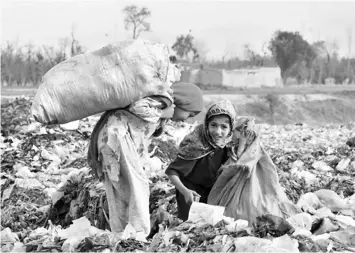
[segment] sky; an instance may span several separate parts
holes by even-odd
[[[1,42],[16,41],[21,45],[31,43],[38,46],[43,45],[57,45],[60,38],[69,37],[73,27],[76,39],[89,50],[94,50],[113,42],[131,38],[133,32],[124,30],[124,17],[122,10],[125,6],[133,4],[139,7],[146,7],[153,13],[148,20],[151,24],[152,32],[141,34],[140,38],[158,41],[171,46],[179,35],[186,35],[190,33],[195,39],[198,48],[205,53],[207,59],[219,59],[223,57],[244,57],[243,45],[248,44],[255,51],[261,53],[265,49],[273,34],[277,30],[298,31],[310,43],[319,40],[330,42],[337,41],[340,55],[346,57],[349,53],[349,34],[352,34],[351,55],[355,57],[355,1],[247,1],[199,1],[195,0],[183,1],[164,0],[159,1],[147,0],[143,1],[85,0],[1,0]]]

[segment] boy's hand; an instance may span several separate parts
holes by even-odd
[[[186,203],[187,202],[188,204],[192,204],[194,202],[198,202],[200,197],[202,197],[199,194],[192,190],[188,189],[183,193]]]

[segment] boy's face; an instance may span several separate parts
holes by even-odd
[[[184,110],[181,108],[176,106],[174,112],[172,119],[174,121],[184,121],[191,117],[193,117],[197,115],[197,113],[193,112],[191,112]]]

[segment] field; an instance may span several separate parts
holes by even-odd
[[[296,231],[275,234],[279,229],[270,224],[263,227],[263,233],[251,224],[244,228],[225,220],[213,226],[206,221],[181,223],[176,217],[175,189],[164,174],[164,168],[176,157],[178,142],[195,126],[188,123],[169,123],[163,135],[152,141],[149,150],[155,150],[146,171],[150,179],[150,206],[152,230],[150,237],[144,243],[134,236],[135,231],[127,229],[125,234],[117,235],[104,230],[107,225],[102,202],[105,197],[104,186],[89,174],[86,159],[88,140],[98,117],[92,116],[69,125],[44,126],[33,121],[30,115],[31,101],[34,93],[34,89],[2,89],[1,128],[1,194],[2,198],[1,219],[2,252],[64,252],[72,251],[115,252],[137,251],[142,252],[203,252],[239,252],[355,252],[354,232],[355,226],[355,113],[355,90],[342,91],[331,89],[294,95],[293,90],[278,90],[262,89],[245,91],[205,91],[205,107],[222,97],[230,99],[240,115],[253,115],[258,121],[264,147],[276,166],[280,181],[289,199],[303,208],[303,214],[286,220]],[[201,121],[203,114],[193,120]],[[22,95],[26,96],[13,100]]]
[[[332,85],[328,86],[323,85],[293,86],[281,88],[230,88],[216,89],[216,87],[203,87],[206,108],[214,101],[218,101],[221,97],[231,100],[235,106],[237,111],[241,115],[247,115],[255,117],[258,122],[263,122],[273,124],[284,124],[301,122],[318,125],[332,123],[336,123],[340,124],[355,121],[355,85]],[[3,87],[1,91],[1,103],[4,103],[10,99],[22,96],[34,97],[36,89],[31,87],[21,88],[11,88]],[[191,120],[193,121],[203,119],[204,115],[203,113]]]
[[[286,94],[317,94],[332,93],[346,91],[355,91],[355,85],[304,85],[300,86],[276,87],[270,87],[238,88],[226,87],[221,89],[215,86],[207,87],[202,87],[205,94],[251,94],[256,95],[275,94],[279,95]],[[35,94],[37,88],[29,87],[1,87],[1,96],[6,97],[26,95],[30,96]]]

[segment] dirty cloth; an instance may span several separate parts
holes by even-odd
[[[265,151],[261,144],[260,135],[255,126],[255,138],[250,144],[246,145],[245,149],[240,157],[232,156],[229,159],[221,168],[221,173],[211,191],[208,200],[208,204],[225,206],[225,215],[231,218],[248,220],[250,223],[255,222],[256,218],[264,214],[270,214],[285,218],[301,212],[302,211],[288,199],[280,184],[276,168],[271,159]],[[235,150],[239,146],[234,146]],[[234,154],[237,152],[231,152]]]
[[[112,110],[106,112],[101,116],[99,120],[95,126],[91,135],[89,147],[88,152],[88,162],[90,169],[91,167],[90,173],[97,177],[102,181],[104,181],[104,176],[102,166],[102,161],[101,156],[99,152],[98,145],[98,136],[104,126],[106,126],[109,118],[117,113],[122,110],[129,112],[127,115],[141,117],[142,121],[141,124],[145,124],[150,121],[154,122],[159,123],[157,129],[164,124],[166,120],[158,118],[156,117],[161,115],[161,110],[159,114],[159,110],[171,105],[173,100],[169,96],[165,97],[161,96],[152,96],[139,101],[132,104],[128,107],[124,109],[120,109]]]
[[[97,146],[102,167],[101,173],[104,177],[104,181],[109,211],[111,232],[122,232],[128,223],[134,227],[137,232],[147,236],[150,231],[149,202],[149,185],[147,176],[144,171],[144,160],[147,151],[148,139],[154,132],[159,125],[161,113],[160,107],[161,103],[150,98],[146,98],[135,103],[127,110],[118,110],[108,117],[107,122],[102,128],[98,135]]]
[[[181,82],[176,82],[178,83],[174,83],[171,87],[173,90],[173,94],[174,104],[178,107],[190,112],[194,112],[199,113],[203,110],[204,105],[203,96],[202,90],[196,85],[191,83]]]

